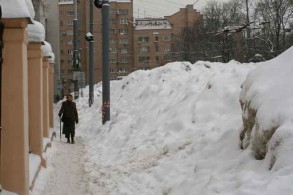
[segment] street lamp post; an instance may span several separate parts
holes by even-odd
[[[102,123],[104,124],[108,121],[110,121],[110,80],[109,59],[109,26],[110,20],[109,22],[110,14],[110,7],[109,0],[95,0],[94,5],[98,8],[102,8],[102,85],[103,89],[102,94]]]
[[[2,69],[3,57],[2,53],[3,47],[4,46],[3,43],[4,24],[1,20],[2,18],[2,8],[0,4],[0,157],[1,155],[1,136],[2,126],[2,122],[1,117],[2,117],[1,113],[2,105]],[[0,189],[0,194],[1,192],[1,187]]]
[[[91,41],[89,41],[89,105],[90,107],[93,103],[94,101],[94,91],[93,87],[94,83],[94,57],[93,53],[94,45],[93,40]],[[93,34],[93,0],[90,0],[90,19],[89,30],[92,36]]]
[[[79,71],[79,66],[78,51],[79,53],[77,46],[77,27],[78,23],[77,18],[77,0],[74,0],[74,11],[73,28],[73,36],[74,34],[73,41],[73,72],[78,71]],[[73,78],[74,90],[74,99],[78,99],[79,95],[78,80],[77,78]],[[73,75],[74,77],[74,74]]]

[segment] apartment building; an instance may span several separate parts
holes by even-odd
[[[73,84],[74,86],[73,80],[76,78],[73,78],[73,43],[74,33],[73,29],[74,9],[74,5],[73,0],[59,0],[59,33],[60,40],[59,38],[60,72],[60,77],[62,84],[63,89],[62,94],[64,95],[73,91]],[[85,4],[86,0],[78,0],[78,7],[77,11],[78,19],[77,42],[78,51],[79,51],[78,57],[79,61],[79,72],[83,73],[87,71],[87,62],[85,48],[86,44],[83,37],[86,31],[85,26]],[[79,86],[81,86],[81,78],[79,78]]]
[[[172,15],[170,16],[165,16],[165,18],[169,21],[172,28],[172,58],[175,60],[183,60],[181,54],[182,56],[180,49],[182,48],[178,47],[178,46],[182,39],[181,34],[184,29],[188,27],[192,27],[196,25],[202,25],[203,23],[203,16],[198,10],[194,9],[193,5],[188,5],[184,8],[180,8],[180,10]]]
[[[133,15],[133,0],[111,0],[110,5],[110,79],[116,79],[138,69],[149,69],[163,65],[175,59],[176,55],[179,51],[174,46],[180,39],[181,33],[184,28],[193,26],[202,22],[202,15],[190,5],[180,9],[176,14],[162,18],[138,18],[134,20]],[[65,93],[73,90],[72,78],[73,28],[74,7],[73,0],[59,0],[60,36],[60,66],[61,78],[63,82],[63,86]],[[80,0],[78,2],[78,44],[80,52],[80,70],[86,74],[85,80],[88,81],[89,53],[89,46],[84,37],[85,33],[89,31],[90,21],[89,17],[90,1]],[[102,20],[101,9],[94,8],[94,18],[93,25],[94,29],[93,33],[94,37],[94,78],[96,83],[102,80]]]
[[[134,59],[135,69],[150,69],[166,64],[172,60],[171,55],[171,37],[172,29],[170,24],[168,20],[163,18],[139,18],[135,20],[134,39]]]
[[[128,74],[134,70],[133,55],[133,0],[111,0],[110,3],[110,30],[109,28],[110,35],[110,78],[115,79],[120,76],[123,76]],[[94,33],[93,31],[94,39],[94,49],[95,81],[98,82],[102,80],[101,67],[102,69],[102,22],[101,9],[94,8]],[[87,30],[90,23],[89,20],[89,14],[86,14],[86,20]],[[89,6],[86,6],[86,13],[89,13]],[[86,54],[88,57],[88,49],[86,49]]]

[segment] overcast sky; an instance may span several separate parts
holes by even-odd
[[[197,0],[134,0],[134,16],[137,17],[148,17],[160,17],[168,15],[172,15],[172,14],[177,12],[181,8],[185,7],[188,4],[194,4]],[[208,0],[199,0],[198,1],[194,6],[194,8],[200,10],[202,9]]]

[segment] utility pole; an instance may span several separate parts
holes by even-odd
[[[74,36],[73,43],[73,73],[79,71],[79,63],[78,56],[77,39],[77,27],[78,23],[77,16],[77,0],[74,0],[74,11],[73,28],[73,32]],[[78,77],[74,78],[75,75],[73,74],[74,92],[74,99],[78,99],[79,95],[78,82]]]
[[[103,113],[103,117],[102,121],[104,125],[107,121],[110,121],[110,80],[109,59],[109,27],[110,7],[109,0],[105,0],[103,1],[102,10],[102,60],[102,73],[103,71],[102,78],[102,85],[103,89],[102,93],[103,97],[103,110],[102,108]]]
[[[0,155],[1,153],[1,137],[2,125],[2,121],[1,119],[2,115],[1,111],[2,107],[2,69],[3,57],[2,52],[4,44],[3,43],[4,24],[1,20],[2,18],[2,8],[0,4]],[[1,193],[1,189],[0,191]]]
[[[94,67],[94,57],[93,52],[94,48],[94,44],[93,40],[91,41],[89,41],[89,107],[90,105],[90,108],[94,101]],[[90,0],[90,18],[89,31],[93,36],[93,0]]]
[[[95,0],[94,3],[96,7],[101,9],[102,7],[102,104],[102,123],[104,124],[108,121],[110,121],[110,79],[109,58],[109,33],[110,13],[110,7],[109,0]]]

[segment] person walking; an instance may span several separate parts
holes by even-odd
[[[74,139],[75,133],[75,122],[77,125],[78,121],[78,115],[76,107],[76,103],[72,101],[73,99],[72,95],[70,94],[69,93],[66,97],[66,101],[62,102],[62,105],[58,115],[61,117],[61,121],[63,122],[63,133],[67,139],[67,143],[70,143],[70,137],[71,139],[71,143],[73,144],[75,143]]]

